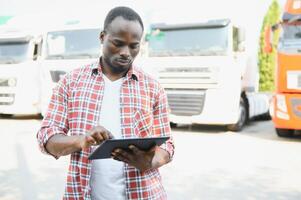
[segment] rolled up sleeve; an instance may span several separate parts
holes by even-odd
[[[43,153],[50,154],[45,147],[47,143],[51,137],[57,134],[60,134],[67,135],[68,131],[68,120],[67,115],[68,101],[67,82],[67,78],[65,75],[65,77],[61,79],[61,80],[53,90],[53,93],[49,104],[48,109],[42,121],[41,127],[37,133],[37,141],[40,149]]]
[[[170,139],[160,146],[160,147],[168,152],[171,160],[173,159],[175,146],[173,137],[171,131],[169,117],[169,110],[167,98],[166,94],[163,88],[160,87],[157,95],[155,105],[154,103],[153,118],[154,118],[153,125],[153,132],[155,136],[166,136],[170,137]]]

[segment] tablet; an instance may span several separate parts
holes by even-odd
[[[112,139],[106,140],[99,145],[89,156],[90,161],[91,160],[96,159],[102,159],[111,158],[111,152],[117,148],[119,148],[130,151],[131,150],[127,147],[130,145],[134,145],[138,148],[142,150],[148,150],[154,146],[154,145],[158,145],[159,146],[169,139],[169,137],[152,137],[150,138],[139,138],[119,139]]]

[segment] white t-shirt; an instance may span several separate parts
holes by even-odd
[[[92,200],[122,200],[126,199],[125,194],[126,184],[125,186],[124,163],[111,159],[100,159],[92,161],[91,177],[90,181],[91,189],[92,189],[91,194]],[[120,92],[123,78],[117,80],[112,82],[103,74],[104,82],[105,82],[104,93],[101,108],[100,121],[100,125],[107,129],[113,134],[115,138],[122,138],[121,129],[120,106]]]

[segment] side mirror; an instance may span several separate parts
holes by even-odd
[[[240,43],[244,43],[246,38],[245,29],[240,27],[238,29],[238,42]]]
[[[271,53],[272,51],[272,28],[269,26],[267,26],[264,31],[264,52],[267,53]]]

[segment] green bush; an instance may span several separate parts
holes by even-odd
[[[265,53],[264,50],[264,43],[265,29],[269,26],[271,26],[279,22],[281,10],[279,4],[277,0],[273,0],[264,18],[261,30],[260,39],[260,46],[258,54],[258,59],[260,75],[259,88],[260,91],[273,91],[275,88],[275,68],[277,51],[276,50],[277,45],[273,45],[273,48],[272,53]],[[277,44],[279,36],[279,31],[275,31],[273,35],[273,44]]]

